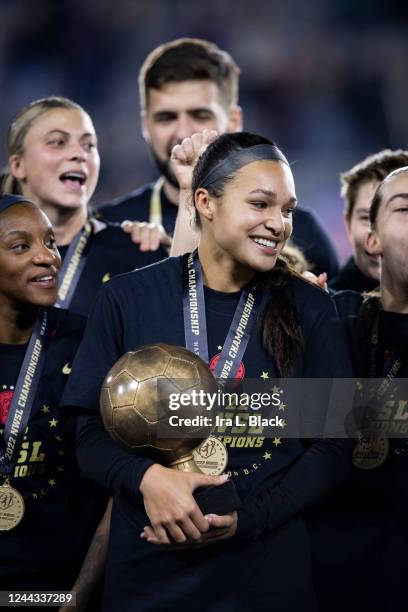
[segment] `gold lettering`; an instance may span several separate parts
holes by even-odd
[[[392,417],[393,410],[395,402],[392,400],[388,400],[384,407],[382,411],[379,412],[378,417],[379,420],[390,420]]]
[[[42,443],[41,441],[36,441],[34,442],[33,443],[33,447],[29,462],[43,462],[45,458],[45,453],[38,454],[41,447]]]
[[[21,445],[21,447],[18,458],[17,463],[21,464],[26,462],[28,453],[27,454],[27,450],[29,447],[29,442],[23,442]]]
[[[408,413],[405,409],[407,405],[407,401],[405,400],[400,400],[398,403],[398,408],[394,418],[397,420],[402,420],[404,421],[408,419]]]
[[[243,413],[239,413],[239,421],[244,424],[241,425],[243,426],[236,426],[231,429],[231,433],[234,434],[244,433],[246,431],[247,427],[248,418],[248,414]]]

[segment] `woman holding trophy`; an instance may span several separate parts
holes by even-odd
[[[202,513],[193,496],[195,488],[223,484],[226,477],[182,473],[121,448],[105,431],[98,412],[99,391],[108,371],[124,353],[155,342],[186,346],[212,368],[221,380],[292,378],[351,377],[351,368],[342,329],[330,296],[291,272],[279,256],[291,232],[296,196],[292,171],[280,148],[265,138],[248,133],[226,134],[214,140],[214,134],[203,132],[185,140],[173,150],[173,161],[182,192],[191,191],[201,236],[197,251],[112,279],[99,294],[74,366],[64,403],[81,409],[77,457],[82,470],[91,478],[111,488],[114,498],[103,610],[114,610],[119,601],[121,610],[166,610],[192,607],[196,610],[316,610],[310,571],[308,536],[301,513],[345,477],[351,459],[343,440],[262,438],[254,445],[229,442],[227,470],[242,500],[238,510],[224,515]],[[336,354],[327,344],[328,336]]]

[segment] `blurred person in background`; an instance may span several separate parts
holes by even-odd
[[[168,234],[172,235],[178,211],[179,191],[177,181],[170,167],[170,157],[172,148],[194,133],[200,132],[205,129],[216,130],[219,134],[236,132],[242,129],[242,110],[238,105],[239,69],[232,57],[213,43],[201,39],[181,38],[157,47],[148,55],[139,72],[139,89],[142,131],[161,176],[154,185],[148,184],[117,199],[99,209],[103,218],[112,221],[136,220],[145,222],[144,233],[157,242],[157,230],[150,224],[161,223]],[[317,274],[326,272],[329,278],[334,277],[338,271],[337,255],[330,239],[313,214],[306,209],[298,208],[295,216],[292,241],[303,253],[312,266],[311,270]]]
[[[122,229],[119,225],[101,221],[92,216],[88,206],[97,184],[100,165],[96,134],[91,118],[81,106],[66,98],[51,96],[33,102],[24,108],[12,119],[7,136],[7,151],[9,162],[9,170],[3,181],[3,188],[6,192],[23,195],[38,205],[47,215],[53,226],[57,245],[63,261],[60,277],[57,306],[75,311],[80,314],[87,315],[96,293],[103,283],[115,275],[148,265],[165,257],[167,253],[161,248],[153,252],[143,252]]]
[[[329,281],[329,287],[337,291],[344,290],[353,290],[359,292],[371,291],[379,285],[380,271],[380,258],[368,252],[366,246],[366,241],[370,227],[369,216],[370,205],[375,192],[382,180],[391,172],[408,164],[408,151],[387,149],[369,156],[341,175],[341,194],[344,200],[344,219],[348,238],[352,248],[352,254],[337,276]]]

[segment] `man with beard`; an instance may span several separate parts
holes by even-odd
[[[172,148],[185,138],[205,129],[216,130],[218,134],[242,131],[242,112],[238,104],[239,68],[230,55],[212,43],[200,39],[182,38],[160,46],[148,55],[139,73],[139,88],[142,128],[144,138],[148,144],[161,175],[155,183],[146,185],[119,198],[100,209],[101,216],[110,221],[135,220],[145,222],[140,229],[141,250],[149,243],[166,239],[164,232],[158,237],[156,224],[162,225],[170,236],[173,232],[178,210],[179,191],[177,182],[171,171],[169,162]],[[326,272],[331,279],[338,272],[338,261],[333,245],[321,225],[310,211],[298,207],[294,221],[293,242],[303,253],[316,274]]]

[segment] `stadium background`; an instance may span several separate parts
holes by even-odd
[[[195,36],[209,39],[231,52],[242,69],[240,102],[245,112],[245,128],[265,135],[277,141],[293,164],[300,202],[315,210],[331,234],[343,260],[349,251],[342,223],[342,204],[339,195],[338,173],[368,154],[383,148],[408,147],[408,7],[396,1],[356,0],[289,0],[285,2],[273,0],[209,0],[204,1],[167,0],[0,0],[0,136],[4,144],[6,128],[13,114],[33,99],[52,94],[65,95],[82,104],[94,119],[99,139],[103,173],[93,202],[100,202],[135,188],[156,175],[141,136],[138,114],[137,72],[147,53],[159,44],[180,36]],[[1,148],[0,163],[4,166],[6,158],[3,144]]]

